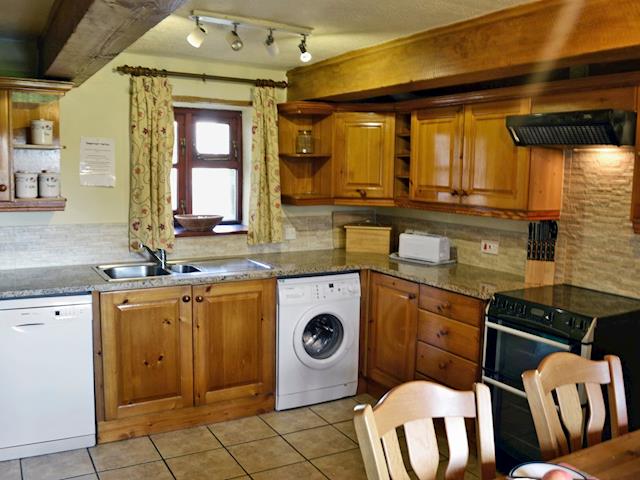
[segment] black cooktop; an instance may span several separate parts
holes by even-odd
[[[640,300],[597,291],[565,284],[531,288],[502,292],[498,295],[558,309],[592,318],[601,318],[640,310]]]

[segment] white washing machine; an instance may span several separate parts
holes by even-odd
[[[358,273],[343,274],[285,279],[278,279],[277,363],[276,388],[276,410],[283,410],[327,401],[355,395],[358,381],[358,356],[360,312],[360,283]]]

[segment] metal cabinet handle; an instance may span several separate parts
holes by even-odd
[[[438,338],[447,336],[449,335],[449,331],[445,329],[441,329],[436,335]]]
[[[451,304],[449,302],[445,302],[445,303],[438,304],[436,308],[439,311],[437,312],[442,312],[451,308]]]
[[[365,196],[366,198],[367,194],[366,190],[362,189],[358,189],[356,190],[360,195],[360,196],[364,198]]]
[[[409,293],[407,297],[409,300],[413,300],[417,298],[416,294],[412,293]]]
[[[203,296],[196,296],[195,299],[196,302],[201,303],[203,300]]]
[[[190,302],[191,298],[190,296],[186,295],[182,297],[182,301],[185,303],[186,303]]]
[[[450,194],[453,196],[455,196],[459,195],[459,194],[458,190],[454,189],[453,188],[450,192]]]
[[[7,189],[7,185],[3,184],[0,184],[0,192],[5,192]]]

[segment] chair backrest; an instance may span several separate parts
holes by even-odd
[[[618,356],[605,356],[603,361],[592,361],[567,352],[558,352],[545,357],[536,370],[525,371],[522,376],[543,459],[548,460],[583,448],[585,435],[588,447],[601,442],[606,413],[601,385],[607,385],[612,437],[627,433],[628,429],[627,410],[621,364]],[[588,407],[588,412],[583,411],[578,385],[584,385]]]
[[[359,405],[355,407],[354,423],[367,474],[368,480],[410,479],[403,460],[396,428],[403,426],[411,468],[420,480],[435,480],[440,457],[433,419],[443,417],[449,450],[449,460],[445,473],[445,480],[463,479],[469,456],[469,449],[464,418],[475,418],[479,462],[483,479],[495,478],[495,456],[490,391],[485,385],[475,383],[473,391],[457,391],[435,383],[424,381],[413,381],[396,387],[386,394],[374,408],[369,405]]]

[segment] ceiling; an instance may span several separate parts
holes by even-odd
[[[187,18],[192,10],[204,10],[312,27],[314,31],[308,41],[308,47],[313,56],[312,63],[353,50],[377,44],[414,33],[453,23],[519,4],[530,3],[531,0],[395,0],[391,2],[384,0],[277,0],[234,0],[191,0],[178,10],[144,35],[128,48],[129,52],[182,57],[187,56],[203,59],[234,62],[280,69],[290,69],[301,65],[297,46],[301,38],[282,32],[275,32],[274,36],[280,48],[280,53],[276,58],[269,57],[263,45],[266,31],[240,27],[238,31],[244,42],[244,49],[234,53],[223,39],[229,28],[216,25],[207,25],[208,33],[206,40],[198,50],[186,43],[185,38],[195,24]]]
[[[50,10],[56,0],[0,0],[0,12],[4,12],[0,16],[0,37],[23,38],[34,38],[39,36],[46,26]]]

